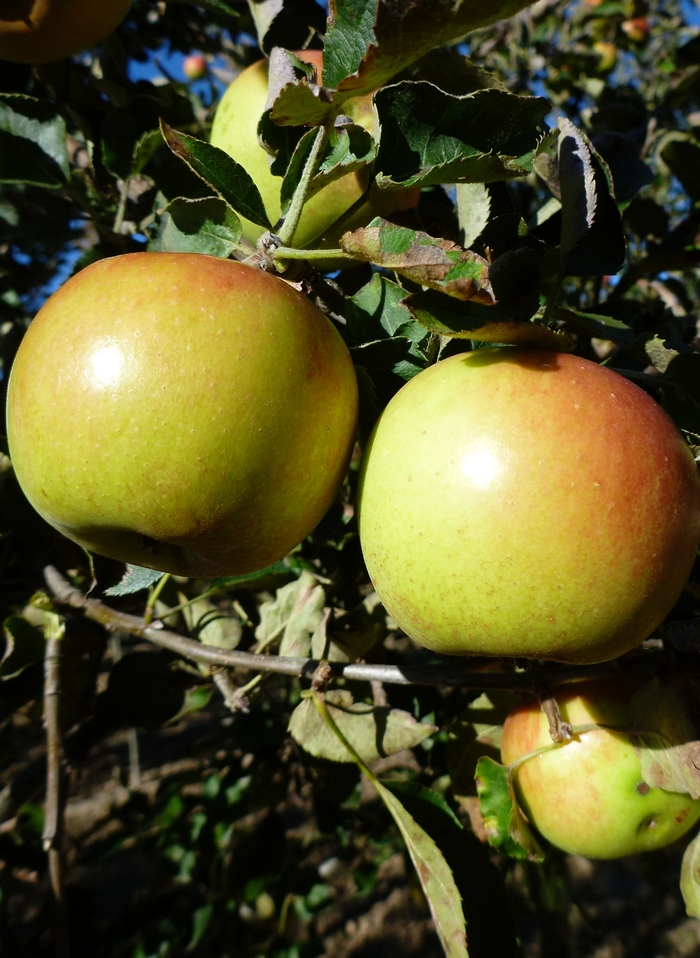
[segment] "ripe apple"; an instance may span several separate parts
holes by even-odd
[[[55,61],[74,55],[102,40],[112,32],[125,17],[131,5],[131,0],[7,0],[0,5],[0,58],[14,62],[36,64]]]
[[[607,41],[599,41],[593,44],[593,48],[598,55],[599,59],[597,66],[598,71],[602,73],[609,73],[614,69],[617,59],[617,48],[614,43]]]
[[[621,28],[628,38],[635,43],[643,43],[648,39],[650,32],[649,20],[645,17],[634,17],[624,21],[621,25]]]
[[[200,54],[193,54],[186,57],[183,62],[183,71],[186,77],[192,80],[202,79],[207,74],[207,60]]]
[[[614,372],[573,355],[503,346],[459,354],[428,368],[402,387],[380,417],[365,452],[359,487],[359,534],[369,574],[386,608],[405,632],[423,646],[443,654],[531,657],[592,664],[614,658],[638,644],[662,621],[682,591],[695,557],[700,537],[700,480],[691,451],[670,419],[645,392]]]
[[[619,729],[601,728],[576,734],[570,740],[553,747],[547,721],[538,701],[531,699],[513,709],[504,725],[501,751],[503,762],[508,765],[542,747],[552,746],[550,750],[526,760],[514,771],[515,788],[519,803],[534,826],[548,841],[569,853],[602,859],[612,859],[665,846],[687,832],[700,819],[700,802],[685,794],[665,791],[644,781],[639,752],[651,746],[678,745],[699,738],[681,687],[652,682],[651,706],[644,711],[643,730],[636,722],[630,703],[644,682],[619,678],[580,683],[556,689],[556,697],[563,719],[574,726],[604,725]],[[629,734],[635,727],[643,732],[661,732],[663,736],[632,740]]]
[[[257,126],[266,104],[268,89],[268,61],[260,60],[245,69],[230,85],[216,110],[211,135],[211,143],[228,153],[248,171],[261,193],[270,222],[274,225],[279,219],[281,210],[280,197],[281,178],[272,174],[269,166],[270,158],[258,141]],[[345,175],[329,184],[311,198],[306,205],[294,236],[294,245],[303,248],[328,231],[365,193],[368,183],[368,170],[363,170]],[[415,189],[372,194],[371,202],[363,203],[346,228],[353,229],[363,226],[376,216],[384,216],[417,205],[421,190]],[[371,95],[349,100],[343,107],[345,113],[371,133],[375,132]],[[263,228],[242,217],[243,237],[253,245],[264,232]],[[296,51],[301,59],[315,66],[319,80],[322,72],[322,52],[316,50]]]
[[[124,561],[189,576],[247,573],[277,561],[309,534],[330,506],[346,470],[356,431],[357,387],[351,358],[338,332],[316,307],[284,281],[246,265],[199,254],[135,253],[98,261],[69,280],[42,308],[23,339],[11,371],[8,400],[8,436],[15,473],[29,501],[46,520],[85,548]]]

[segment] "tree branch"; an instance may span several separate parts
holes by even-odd
[[[234,650],[224,650],[204,645],[172,631],[147,625],[142,618],[115,610],[96,599],[88,598],[68,583],[54,566],[44,568],[45,580],[56,601],[83,611],[86,616],[108,628],[127,631],[190,660],[211,666],[248,669],[252,671],[276,673],[312,679],[319,665],[318,660],[258,654]],[[350,680],[406,685],[462,687],[485,690],[518,690],[535,692],[542,687],[594,678],[616,676],[621,672],[617,660],[590,666],[559,666],[522,672],[498,671],[467,671],[457,658],[454,664],[418,665],[357,664],[329,663],[332,675]],[[638,670],[655,674],[663,657],[663,653],[649,653],[626,664],[626,671]]]

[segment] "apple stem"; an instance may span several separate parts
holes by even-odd
[[[329,249],[300,249],[291,247],[281,246],[271,251],[271,255],[274,260],[307,260],[311,261],[316,260],[333,258],[356,259],[356,257],[339,248]]]
[[[317,133],[310,153],[307,159],[302,175],[296,188],[287,214],[277,234],[283,246],[287,246],[291,244],[305,205],[312,178],[316,172],[331,129],[331,125],[325,124],[317,128]]]
[[[165,573],[158,581],[154,587],[150,590],[148,599],[144,614],[144,622],[150,625],[152,622],[155,605],[165,585],[170,578],[170,573]]]

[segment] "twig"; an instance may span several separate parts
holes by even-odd
[[[57,601],[83,611],[86,616],[108,628],[125,630],[188,659],[208,665],[229,668],[237,667],[260,672],[270,672],[312,679],[320,663],[312,659],[255,654],[236,650],[225,650],[207,646],[171,631],[146,625],[142,618],[115,610],[96,599],[88,598],[76,589],[51,565],[43,569],[47,585]],[[459,664],[411,665],[359,664],[328,663],[328,667],[334,677],[343,677],[349,680],[405,685],[462,687],[485,690],[518,690],[534,692],[541,687],[602,677],[613,677],[621,673],[617,660],[590,666],[563,666],[519,672],[497,671],[468,671]],[[666,660],[663,653],[651,652],[626,663],[626,671],[655,674]]]
[[[563,719],[556,699],[549,690],[542,690],[540,693],[540,705],[548,720],[550,736],[553,742],[560,743],[572,739],[572,730],[570,724],[566,723]]]
[[[62,852],[62,841],[65,791],[62,737],[59,718],[60,700],[60,643],[63,632],[56,615],[56,624],[48,631],[44,661],[44,718],[46,730],[47,756],[45,823],[42,837],[44,849],[47,853],[52,900],[52,931],[57,958],[69,958],[68,925],[64,889],[64,866]]]
[[[138,733],[137,729],[132,727],[127,730],[127,739],[129,770],[128,771],[128,785],[129,789],[134,789],[140,787],[141,783],[141,775],[139,749]],[[118,662],[122,657],[121,638],[118,630],[115,630],[110,642],[110,649],[114,663]]]

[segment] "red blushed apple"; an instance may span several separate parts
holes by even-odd
[[[207,60],[200,54],[193,54],[185,58],[183,62],[183,72],[188,78],[194,80],[203,78],[206,74],[207,70]]]
[[[15,62],[36,64],[55,61],[74,55],[102,40],[116,28],[126,15],[131,5],[131,0],[4,0],[0,5],[0,58]]]
[[[574,355],[504,346],[463,353],[427,368],[403,387],[384,410],[366,448],[359,486],[359,533],[366,564],[378,594],[401,629],[424,647],[449,655],[523,656],[577,663],[594,663],[614,658],[641,642],[665,617],[681,593],[696,555],[700,533],[700,479],[692,454],[676,426],[648,394],[617,373]]]
[[[16,475],[29,501],[46,520],[85,548],[123,561],[190,576],[247,573],[279,559],[311,532],[332,502],[345,472],[354,442],[357,414],[357,385],[350,355],[335,328],[310,301],[281,279],[239,263],[198,254],[136,253],[99,261],[75,275],[42,307],[22,342],[10,374],[7,421],[10,452]]]
[[[557,746],[552,743],[547,719],[536,699],[530,699],[514,709],[505,722],[502,741],[502,759],[507,766],[543,747],[545,751],[527,759],[513,769],[515,788],[519,803],[534,826],[550,842],[569,853],[607,860],[665,846],[687,832],[700,817],[700,802],[685,794],[666,791],[646,783],[639,757],[645,748],[678,745],[698,738],[686,690],[674,684],[664,685],[657,680],[647,685],[641,724],[632,702],[647,681],[619,678],[571,684],[554,690],[563,719],[576,729],[592,725],[609,726],[575,733],[572,739]],[[633,731],[662,733],[632,740],[629,733]]]

